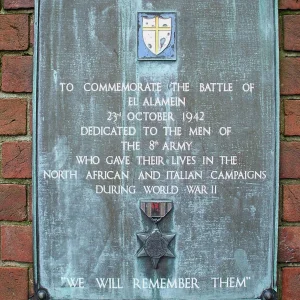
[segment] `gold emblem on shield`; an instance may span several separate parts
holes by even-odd
[[[159,16],[155,16],[154,18],[143,17],[142,32],[143,30],[143,40],[146,46],[153,54],[157,55],[163,52],[167,48],[170,43],[171,39],[172,23],[172,18],[163,18]]]

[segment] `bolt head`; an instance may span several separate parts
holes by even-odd
[[[270,291],[266,291],[264,294],[264,298],[267,300],[271,300],[272,298],[272,293]]]
[[[43,300],[47,299],[47,294],[45,290],[39,290],[38,293],[38,299]]]
[[[264,300],[275,300],[276,298],[276,292],[270,289],[266,290],[262,293],[262,295],[261,299]]]

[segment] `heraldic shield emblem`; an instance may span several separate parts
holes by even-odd
[[[176,23],[175,13],[138,13],[138,59],[143,60],[176,60],[176,52],[175,29]]]

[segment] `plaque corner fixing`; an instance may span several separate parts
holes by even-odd
[[[264,300],[277,300],[277,293],[274,289],[270,288],[265,290],[264,290],[261,295],[259,299]]]
[[[50,300],[50,296],[48,290],[44,288],[38,288],[35,292],[35,294],[30,298],[28,299],[31,300]]]

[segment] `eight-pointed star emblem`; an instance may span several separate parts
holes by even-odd
[[[168,247],[169,244],[175,236],[175,234],[165,234],[161,233],[157,226],[149,233],[137,233],[137,236],[139,240],[143,243],[143,245],[137,254],[138,257],[142,257],[149,256],[151,259],[154,268],[157,268],[160,258],[165,257],[163,256],[171,257],[175,257],[175,256]]]

